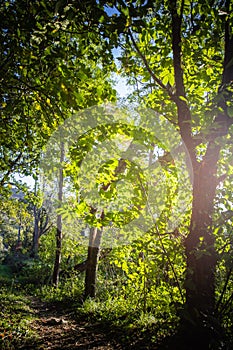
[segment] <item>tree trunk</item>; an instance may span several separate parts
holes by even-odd
[[[57,219],[56,240],[56,247],[55,258],[53,274],[53,283],[57,288],[59,281],[59,274],[61,258],[62,238],[62,217],[60,213],[58,216],[57,214]],[[63,166],[62,164],[64,160],[64,143],[61,143],[60,163],[59,174],[59,183],[58,198],[59,206],[61,206],[63,197]]]
[[[33,208],[34,220],[34,226],[33,239],[32,254],[31,254],[33,258],[38,258],[39,242],[39,215],[38,210],[35,204]]]
[[[96,286],[97,272],[100,249],[100,246],[102,234],[102,229],[100,230],[96,228],[91,228],[89,242],[88,253],[87,266],[85,280],[85,291],[84,296],[85,300],[88,297],[95,298],[96,294]]]
[[[194,175],[193,195],[192,214],[190,228],[190,232],[186,240],[185,244],[187,263],[187,268],[185,285],[186,291],[186,304],[187,310],[191,316],[207,315],[213,313],[215,305],[215,272],[216,266],[215,239],[212,229],[212,218],[217,181],[216,176],[218,155],[220,147],[216,147],[209,151],[209,160],[205,159],[196,167]]]
[[[39,218],[40,212],[35,203],[33,207],[34,223],[33,240],[32,245],[32,249],[31,256],[34,258],[38,258],[39,242]],[[34,185],[34,195],[37,196],[38,184],[38,182],[36,178]]]
[[[53,273],[53,284],[57,287],[58,287],[59,279],[59,274],[61,258],[62,239],[62,224],[61,215],[58,215],[57,220],[56,240],[56,249],[54,266]]]

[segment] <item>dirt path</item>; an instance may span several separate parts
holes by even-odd
[[[108,331],[102,328],[97,324],[90,324],[84,321],[79,322],[75,321],[74,313],[70,310],[59,304],[52,304],[33,299],[31,305],[32,312],[33,312],[37,319],[32,323],[31,328],[38,336],[38,340],[33,348],[34,349],[46,350],[55,349],[78,349],[119,350],[123,349],[120,344],[118,344],[116,340],[111,339]]]

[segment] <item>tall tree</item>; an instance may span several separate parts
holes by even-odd
[[[185,242],[185,251],[187,264],[185,285],[186,295],[186,308],[191,317],[198,322],[206,315],[212,315],[215,310],[215,278],[217,259],[213,226],[213,215],[215,208],[216,189],[229,177],[230,173],[227,163],[232,153],[232,145],[230,139],[232,131],[232,120],[233,42],[232,2],[228,0],[223,1],[215,0],[209,2],[203,1],[179,0],[163,1],[131,1],[99,1],[96,6],[104,10],[99,26],[100,30],[114,42],[119,42],[122,48],[122,71],[130,77],[131,82],[137,81],[140,102],[144,101],[145,105],[150,107],[167,118],[170,122],[174,124],[182,137],[190,156],[193,172],[193,191],[192,212],[189,230]]]
[[[62,215],[58,213],[57,217],[56,238],[56,244],[55,259],[53,273],[53,283],[56,287],[58,286],[59,278],[59,274],[61,258],[62,240]],[[60,145],[60,165],[58,179],[58,208],[62,205],[63,195],[64,176],[63,173],[64,153],[64,144],[61,140]]]

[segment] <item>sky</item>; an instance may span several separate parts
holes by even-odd
[[[115,78],[117,82],[115,86],[115,90],[116,89],[118,94],[120,98],[127,97],[128,94],[132,92],[132,88],[131,86],[127,86],[127,83],[126,78],[121,77],[117,76]]]

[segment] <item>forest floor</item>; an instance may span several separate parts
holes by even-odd
[[[31,324],[31,329],[36,335],[34,344],[23,345],[22,349],[54,350],[55,349],[81,349],[86,350],[90,349],[109,350],[136,349],[152,349],[151,344],[149,344],[142,339],[135,337],[137,339],[131,340],[127,339],[124,334],[124,331],[114,328],[107,324],[100,323],[91,323],[90,321],[79,319],[73,310],[67,305],[60,303],[49,303],[41,301],[32,297],[30,309],[35,318]]]

